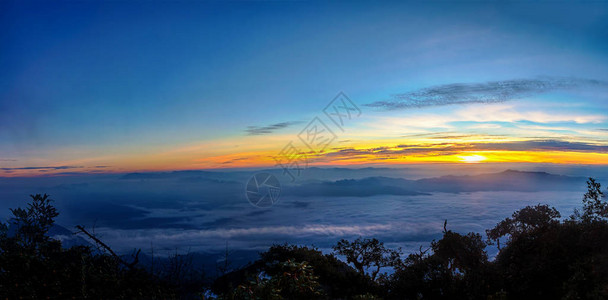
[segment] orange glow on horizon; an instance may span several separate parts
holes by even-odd
[[[560,151],[536,150],[523,151],[507,150],[476,150],[480,149],[492,149],[492,145],[523,140],[518,138],[469,136],[465,138],[442,138],[438,140],[422,139],[384,139],[333,144],[331,149],[323,153],[304,152],[308,166],[352,166],[365,165],[394,166],[412,164],[439,163],[461,164],[480,163],[540,163],[608,165],[608,153],[573,151],[565,149]],[[172,148],[164,151],[148,149],[139,153],[127,152],[111,156],[108,155],[69,160],[61,159],[40,161],[32,160],[28,165],[35,166],[79,166],[73,169],[37,169],[5,166],[0,172],[0,177],[61,175],[66,172],[95,174],[187,170],[240,168],[271,168],[278,167],[275,159],[285,147],[285,140],[291,140],[286,137],[268,139],[264,137],[248,137],[237,141],[230,139]],[[303,150],[307,147],[300,144],[297,149]],[[302,160],[300,165],[307,165]]]
[[[412,164],[437,163],[463,164],[478,163],[536,163],[608,165],[608,153],[565,152],[561,151],[500,151],[487,151],[465,152],[444,155],[432,152],[407,156],[401,155],[391,156],[382,156],[375,154],[369,154],[351,157],[338,157],[331,159],[332,152],[311,156],[308,161],[308,166],[345,166],[370,165],[394,166]],[[119,168],[115,167],[99,170],[92,167],[72,170],[73,173],[119,173],[165,171],[205,169],[250,168],[271,168],[278,167],[273,157],[276,156],[276,152],[261,152],[257,153],[234,154],[192,159],[176,159],[171,161],[151,162],[144,157],[134,160],[130,160]],[[61,175],[65,170],[34,172],[30,170],[18,170],[11,172],[6,172],[0,175],[4,177]]]

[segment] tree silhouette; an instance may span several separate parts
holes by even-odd
[[[499,250],[500,250],[500,238],[507,236],[511,238],[515,238],[522,234],[535,230],[545,228],[552,225],[558,224],[561,214],[555,208],[539,204],[535,206],[527,206],[520,210],[513,213],[511,217],[505,219],[500,222],[492,229],[486,231],[487,236],[490,244],[496,243]]]
[[[94,254],[90,247],[76,246],[66,249],[62,248],[61,242],[48,236],[49,229],[53,226],[55,219],[59,214],[48,195],[31,195],[31,201],[26,208],[10,209],[13,215],[8,224],[0,224],[0,299],[83,299],[87,298],[106,299],[172,299],[176,298],[173,288],[134,264],[127,268],[114,255]]]
[[[583,198],[583,220],[589,221],[593,221],[604,220],[608,219],[608,202],[604,201],[606,196],[601,190],[601,184],[597,182],[593,178],[589,178],[587,182],[588,190],[585,194]]]
[[[54,220],[59,214],[56,209],[50,202],[54,201],[50,199],[49,195],[45,194],[43,195],[38,194],[29,196],[33,199],[28,205],[26,209],[21,208],[11,209],[13,216],[11,223],[16,229],[16,239],[23,244],[23,246],[30,248],[36,248],[48,240],[47,232],[54,223]]]
[[[357,271],[362,274],[366,274],[365,271],[370,268],[372,269],[370,275],[371,279],[375,280],[381,268],[388,267],[394,267],[400,264],[400,256],[399,251],[386,248],[383,243],[376,239],[365,239],[359,238],[352,242],[343,239],[338,242],[333,248],[337,254],[345,256],[348,263],[352,263]]]

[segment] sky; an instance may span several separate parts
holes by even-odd
[[[492,3],[470,2],[308,2],[80,1],[57,2],[1,1],[0,10],[0,94],[0,176],[35,176],[56,174],[265,167],[304,158],[306,165],[377,166],[429,163],[515,163],[608,164],[608,2],[542,2]]]

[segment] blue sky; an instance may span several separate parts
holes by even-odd
[[[344,91],[360,105],[388,99],[393,95],[452,83],[479,83],[540,77],[579,78],[608,81],[608,2],[552,2],[530,3],[433,2],[424,4],[415,2],[120,2],[49,2],[3,1],[0,7],[0,69],[0,157],[2,166],[10,167],[107,164],[117,166],[140,154],[149,155],[148,161],[163,158],[158,154],[198,145],[199,156],[205,157],[209,146],[236,144],[246,138],[246,126],[265,126],[282,122],[306,122],[316,115],[338,91]],[[606,88],[565,93],[560,91],[530,96],[525,103],[509,110],[526,111],[544,110],[550,115],[562,111],[584,115],[606,115]],[[370,123],[392,124],[383,121],[415,115],[453,115],[449,122],[457,122],[459,107],[449,106],[413,112],[365,110],[366,120],[356,125],[348,137],[364,140],[372,136],[390,136],[394,130],[380,129],[367,135]],[[606,120],[589,122],[585,130],[606,129]],[[577,122],[567,119],[548,122],[555,127],[567,127]],[[126,169],[154,169],[160,166],[142,162]],[[559,105],[575,101],[582,104],[575,108],[560,109]],[[181,160],[175,162],[175,168],[193,167]],[[295,134],[301,129],[293,126],[282,133]],[[271,146],[277,148],[287,140],[282,139]],[[245,147],[243,154],[255,151]],[[526,120],[539,125],[538,119]],[[456,125],[453,132],[464,130]]]

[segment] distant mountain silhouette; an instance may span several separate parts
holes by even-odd
[[[389,173],[396,177],[374,176],[378,170],[373,168],[352,169],[338,168],[321,169],[317,168],[309,168],[304,173],[309,174],[294,183],[288,182],[280,182],[284,185],[282,194],[305,197],[323,196],[330,197],[364,197],[376,195],[423,195],[436,192],[454,193],[484,191],[519,191],[524,192],[566,190],[570,190],[577,185],[584,187],[586,178],[552,174],[545,172],[518,171],[509,169],[502,172],[473,175],[452,175],[414,180],[399,178],[399,173]],[[129,173],[119,178],[125,180],[152,181],[163,180],[178,183],[198,183],[200,188],[217,189],[222,186],[222,191],[231,191],[245,183],[255,171],[226,172],[204,171],[190,171],[156,172],[148,173]],[[279,178],[284,178],[281,169],[270,169],[257,171],[275,174]],[[347,176],[354,179],[331,180],[331,174],[341,173],[343,178]],[[380,171],[394,170],[381,167]]]
[[[134,180],[165,179],[178,178],[199,177],[203,176],[208,177],[215,177],[223,173],[221,172],[198,171],[196,170],[188,170],[186,171],[158,172],[132,173],[125,174],[119,179],[128,180]]]
[[[209,279],[222,275],[218,273],[218,266],[221,266],[225,261],[224,251],[219,250],[214,252],[190,252],[178,253],[184,261],[188,261],[193,267],[203,271]],[[153,258],[149,253],[150,249],[143,249],[139,256],[139,265],[149,270],[153,269],[157,270],[165,268],[165,271],[170,266],[172,257],[176,254],[175,250],[161,249],[155,249],[155,255]],[[228,258],[229,270],[237,269],[247,265],[259,258],[259,250],[230,249]],[[132,253],[128,253],[120,256],[126,261],[133,261]]]
[[[56,239],[61,241],[62,247],[67,249],[76,246],[90,246],[95,249],[92,244],[82,237],[76,234],[72,231],[60,225],[54,224],[49,230],[48,234],[51,238]]]
[[[285,176],[283,169],[278,167],[269,169],[245,170],[212,171],[200,170],[188,170],[164,172],[154,172],[128,173],[121,176],[120,180],[186,180],[194,178],[220,180],[247,181],[253,174],[260,173],[269,173],[278,177]],[[308,167],[298,177],[298,181],[317,180],[328,180],[331,178],[357,178],[359,179],[372,176],[399,176],[408,168],[377,168],[373,167],[359,168],[330,168]]]
[[[307,197],[312,196],[326,196],[330,197],[347,196],[363,197],[375,195],[422,195],[434,192],[454,193],[484,191],[515,191],[528,192],[548,190],[570,190],[577,185],[584,187],[586,178],[557,175],[544,172],[532,172],[512,170],[508,170],[501,172],[476,175],[464,175],[460,176],[452,175],[414,180],[409,180],[400,178],[380,177],[371,177],[360,179],[348,179],[332,181],[305,183],[292,188],[286,189],[285,194]]]
[[[358,180],[352,179],[339,180],[331,182],[309,183],[298,186],[290,187],[286,189],[286,193],[294,195],[307,197],[316,196],[341,197],[363,197],[377,195],[424,195],[425,193],[414,191],[400,186],[399,182],[407,182],[407,180],[382,177],[371,177]]]
[[[63,248],[67,249],[76,246],[94,246],[82,237],[76,234],[72,231],[62,226],[54,224],[49,228],[47,235],[53,239],[60,240]],[[7,235],[10,237],[14,237],[17,233],[19,225],[14,223],[11,222],[8,228]]]
[[[413,187],[420,191],[447,192],[498,191],[524,191],[529,192],[547,190],[572,190],[573,185],[580,185],[584,188],[586,178],[551,174],[546,172],[534,172],[511,170],[510,169],[499,173],[492,173],[488,174],[456,176],[452,175],[435,178],[421,179],[415,181]]]

